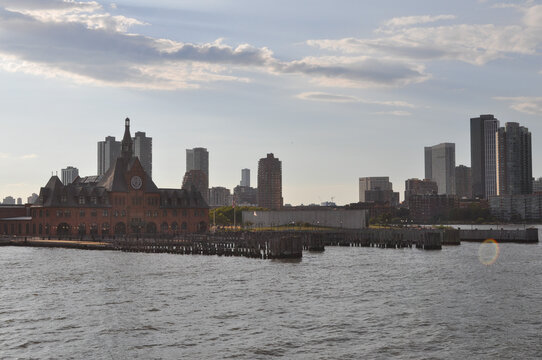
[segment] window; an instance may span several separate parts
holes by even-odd
[[[185,217],[187,216],[187,211],[188,210],[184,209],[182,211],[182,216],[186,216]]]
[[[104,210],[103,211],[103,216],[106,217],[108,216],[108,210],[106,209]]]
[[[117,217],[119,216],[119,212],[117,211],[115,211],[114,216]]]
[[[64,213],[64,217],[71,217],[71,211],[69,210],[65,210]]]
[[[126,215],[126,211],[124,210],[122,210],[122,216],[125,217]]]
[[[91,216],[96,217],[97,216],[97,212],[98,211],[94,210],[92,211],[91,212]]]
[[[85,211],[80,210],[82,211],[79,212],[79,216],[81,217],[85,217]]]
[[[62,203],[66,203],[67,201],[67,196],[65,195],[61,195],[61,201]]]
[[[97,203],[97,198],[96,196],[92,196],[91,199],[91,204],[96,205]]]
[[[157,217],[158,215],[158,211],[154,211],[154,217]]]
[[[39,215],[40,218],[43,217],[43,210],[41,209],[40,208]],[[40,233],[41,235],[41,232]]]
[[[46,210],[45,215],[47,217],[49,217],[49,210]]]
[[[166,217],[167,217],[167,210],[163,210],[163,216]]]
[[[58,217],[62,217],[63,215],[63,211],[61,210],[57,210],[56,215]]]
[[[83,196],[79,196],[79,204],[81,205],[85,204],[85,197]]]

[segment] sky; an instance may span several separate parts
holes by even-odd
[[[358,177],[389,176],[395,191],[403,191],[406,178],[424,178],[423,147],[445,142],[456,143],[456,165],[470,165],[469,118],[492,113],[502,122],[517,121],[532,132],[533,177],[541,177],[542,127],[542,1],[498,1],[486,0],[428,1],[382,0],[289,1],[237,0],[124,0],[112,1],[38,0],[0,0],[0,119],[2,139],[0,147],[0,200],[9,195],[25,199],[45,185],[51,175],[68,166],[76,166],[82,176],[97,174],[97,142],[108,136],[122,137],[125,116],[130,118],[132,134],[141,130],[153,139],[153,179],[158,187],[180,188],[186,165],[185,149],[204,146],[209,150],[210,186],[236,187],[240,181],[242,168],[251,168],[251,183],[256,186],[258,160],[271,152],[282,161],[283,202],[295,205],[332,201],[342,205],[358,201]]]

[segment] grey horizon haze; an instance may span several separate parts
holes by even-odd
[[[518,122],[532,133],[533,177],[542,176],[542,168],[536,154],[541,153],[542,77],[542,0],[517,1],[465,0],[450,2],[385,0],[380,2],[336,1],[259,2],[244,0],[158,1],[127,0],[113,1],[0,0],[0,117],[4,134],[0,155],[4,175],[0,180],[0,199],[9,195],[25,199],[45,184],[51,174],[69,165],[77,167],[81,176],[96,175],[96,143],[108,136],[122,137],[124,117],[130,117],[132,132],[143,131],[153,138],[152,177],[159,187],[180,187],[185,169],[185,150],[204,146],[209,152],[209,187],[222,186],[232,189],[239,183],[239,171],[244,168],[256,169],[258,160],[271,152],[282,161],[284,203],[317,203],[332,199],[339,204],[357,202],[359,177],[389,176],[395,191],[403,193],[405,179],[424,177],[424,145],[455,142],[456,164],[470,166],[470,118],[492,113],[501,123]]]

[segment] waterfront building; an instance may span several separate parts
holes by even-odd
[[[245,187],[250,187],[250,169],[246,168],[247,169],[242,169],[241,172],[242,177],[241,178],[240,186]]]
[[[274,157],[273,153],[269,153],[266,158],[260,158],[258,165],[258,206],[273,210],[277,210],[281,209],[283,205],[282,190],[282,164],[280,160]]]
[[[432,195],[411,195],[409,198],[409,202],[410,218],[417,223],[422,223],[439,222],[448,217],[452,209],[457,208],[459,203],[457,196],[444,194],[438,195],[434,194]]]
[[[241,206],[258,206],[258,190],[255,188],[244,186],[239,186],[234,187],[234,192],[233,196],[235,200],[236,205]]]
[[[456,194],[460,199],[465,198],[469,199],[472,198],[472,177],[471,168],[463,165],[458,165],[455,170],[456,188]]]
[[[438,194],[438,186],[436,182],[432,180],[428,179],[421,180],[416,178],[411,179],[407,179],[405,182],[405,191],[404,196],[405,204],[408,208],[409,199],[411,195],[427,195]]]
[[[140,161],[133,153],[133,143],[130,134],[130,120],[125,120],[125,132],[121,145],[121,154],[103,176],[95,176],[77,179],[71,183],[64,185],[57,176],[52,176],[45,186],[41,188],[37,202],[29,207],[29,217],[5,217],[0,219],[0,230],[7,234],[45,236],[107,236],[172,234],[190,232],[205,232],[208,227],[208,205],[199,192],[191,189],[159,189],[142,166]]]
[[[491,215],[501,221],[509,222],[526,221],[542,221],[542,193],[537,193],[535,194],[525,194],[493,196],[489,198],[489,204]]]
[[[515,122],[507,122],[504,127],[499,128],[496,134],[497,150],[496,154],[497,164],[497,194],[500,195],[532,194],[532,163],[531,134],[526,127],[520,126]]]
[[[232,205],[232,196],[230,190],[224,187],[213,187],[209,189],[209,206],[213,207],[230,206]]]
[[[77,168],[70,166],[66,167],[68,168],[62,169],[61,170],[61,180],[64,185],[66,185],[74,181],[79,175],[79,171]]]
[[[425,178],[430,179],[436,182],[438,187],[438,194],[455,195],[455,143],[442,143],[437,145],[424,148],[425,154]]]
[[[115,137],[111,136],[105,137],[105,141],[98,142],[97,147],[97,172],[98,176],[105,174],[109,169],[115,162],[120,155],[121,149],[121,142],[115,140]]]
[[[499,120],[490,114],[486,114],[479,117],[470,119],[471,147],[471,159],[472,197],[477,198],[486,199],[493,195],[497,195],[497,182],[496,133],[499,127]]]
[[[136,132],[133,138],[133,153],[135,157],[139,158],[140,161],[147,174],[152,178],[152,137],[147,137],[145,132]]]

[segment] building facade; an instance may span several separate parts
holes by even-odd
[[[213,187],[209,189],[209,206],[213,207],[232,206],[232,196],[230,190],[226,188],[222,187]]]
[[[507,195],[532,194],[532,163],[531,134],[528,129],[514,122],[507,122],[504,127],[499,128],[496,134],[497,148],[496,158],[497,160],[497,195]]]
[[[115,137],[111,136],[105,137],[105,141],[98,142],[97,147],[97,173],[99,176],[105,174],[109,169],[115,162],[120,155],[121,149],[121,142],[115,140]]]
[[[129,129],[129,119],[126,119],[124,137],[121,144],[121,154],[105,174],[86,178],[77,178],[74,182],[64,185],[57,176],[52,176],[45,186],[41,188],[37,202],[29,207],[29,217],[12,217],[0,219],[0,228],[9,234],[21,235],[59,237],[84,236],[100,237],[132,235],[137,236],[164,234],[170,235],[191,232],[205,232],[208,227],[208,205],[198,191],[182,189],[159,189],[146,172],[138,158],[134,156],[132,140]]]
[[[409,202],[410,218],[417,223],[437,223],[447,218],[452,210],[458,207],[459,201],[455,195],[410,195]]]
[[[275,210],[279,210],[283,207],[282,188],[282,162],[271,153],[269,153],[266,158],[260,158],[258,165],[258,205],[267,209]]]
[[[246,168],[241,170],[241,179],[240,186],[246,187],[250,187],[250,169]]]
[[[499,120],[490,114],[486,114],[479,117],[470,119],[471,145],[471,158],[472,196],[475,198],[486,199],[493,195],[497,195],[497,176],[496,143],[496,133],[499,127]]]
[[[489,197],[490,214],[501,221],[542,221],[542,193],[538,193],[536,194],[502,195]]]
[[[234,188],[234,192],[233,196],[235,200],[236,205],[241,206],[258,206],[258,190],[254,188],[250,187],[242,186],[239,185]]]
[[[472,198],[472,177],[471,168],[463,165],[458,165],[455,170],[456,188],[456,195],[461,199],[465,198],[468,199]]]
[[[62,169],[61,170],[61,180],[64,185],[66,185],[74,181],[79,175],[79,171],[77,168],[70,166],[66,167],[68,168]]]
[[[135,157],[139,158],[140,161],[147,174],[152,178],[152,137],[147,137],[145,132],[136,132],[133,138],[133,153]]]
[[[389,177],[363,177],[359,179],[359,202],[370,202],[366,197],[366,191],[393,191],[392,183],[389,181]]]
[[[421,180],[414,178],[412,179],[407,179],[405,182],[405,191],[404,196],[406,206],[408,207],[409,200],[410,196],[415,195],[431,195],[438,194],[438,187],[436,182],[432,180],[428,179]]]
[[[425,178],[430,179],[436,182],[438,187],[438,194],[455,195],[455,143],[442,143],[434,146],[424,148],[425,154]]]

